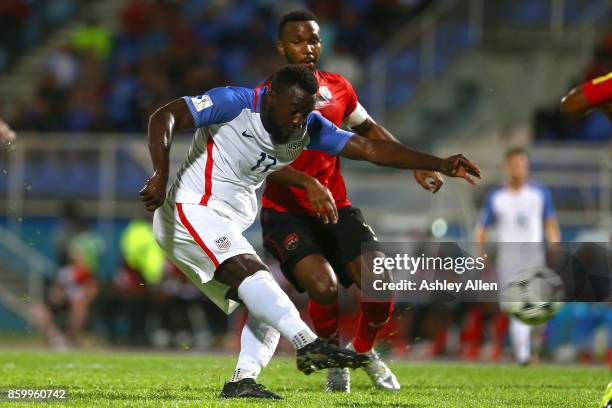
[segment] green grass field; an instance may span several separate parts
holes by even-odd
[[[364,372],[352,371],[352,394],[330,394],[323,391],[325,376],[322,372],[307,377],[294,369],[294,359],[275,357],[270,365],[260,377],[260,381],[271,389],[283,395],[287,399],[279,402],[244,400],[221,400],[216,397],[224,381],[231,374],[235,361],[235,357],[180,353],[166,354],[114,352],[54,353],[39,351],[0,351],[0,388],[47,388],[64,386],[69,389],[69,401],[46,403],[52,406],[75,406],[79,407],[116,406],[136,407],[145,406],[213,407],[218,406],[247,407],[253,406],[328,407],[488,407],[596,407],[610,376],[608,370],[602,367],[550,366],[523,368],[512,365],[483,365],[459,363],[428,363],[392,362],[391,366],[403,386],[400,393],[390,393],[374,390]],[[41,403],[18,403],[0,402],[0,406],[42,406]]]

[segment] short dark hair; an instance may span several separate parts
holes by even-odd
[[[279,39],[281,38],[283,30],[286,24],[290,22],[314,21],[318,23],[319,21],[315,14],[310,11],[306,10],[297,10],[286,13],[282,16],[278,28],[278,32],[277,34]]]
[[[276,71],[272,74],[270,84],[271,82],[270,88],[277,92],[281,91],[293,86],[297,86],[309,94],[316,94],[318,87],[318,82],[312,70],[301,64],[287,64]]]
[[[528,153],[526,149],[522,147],[515,147],[508,149],[505,154],[505,158],[506,160],[513,156],[518,155],[523,155],[528,156]]]

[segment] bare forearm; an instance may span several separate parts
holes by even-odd
[[[377,140],[376,143],[365,143],[363,147],[358,147],[354,150],[348,144],[343,151],[343,155],[348,158],[359,160],[366,160],[381,166],[398,168],[403,169],[417,169],[439,171],[443,169],[444,160],[437,157],[411,149],[397,142],[385,140]],[[359,138],[353,137],[356,144],[362,143]]]
[[[297,187],[302,188],[306,188],[307,184],[313,181],[314,178],[289,166],[288,166],[280,170],[274,172],[269,175],[268,174],[268,178],[277,183],[287,186]]]
[[[550,218],[545,223],[545,232],[547,241],[551,243],[555,243],[560,242],[561,236],[559,224],[556,218]]]
[[[484,257],[486,253],[485,252],[485,245],[487,241],[488,236],[487,229],[480,225],[476,229],[475,234],[474,232],[475,248],[476,256],[480,257]]]
[[[484,244],[487,240],[487,230],[481,226],[478,226],[476,230],[474,236],[475,234],[475,240],[477,243]]]
[[[562,98],[560,106],[561,112],[567,115],[575,115],[575,116],[583,114],[589,111],[593,107],[586,98],[583,92],[581,87],[577,87],[573,89],[565,96]]]
[[[437,157],[432,155],[408,148],[396,142],[387,142],[391,146],[382,148],[380,152],[378,152],[378,162],[384,166],[390,166],[398,168],[427,170],[438,171],[443,171],[443,159]]]
[[[267,177],[283,185],[297,187],[306,191],[311,207],[313,213],[320,217],[324,224],[331,223],[335,224],[338,220],[338,211],[333,197],[330,191],[317,180],[316,178],[288,166],[272,173]]]

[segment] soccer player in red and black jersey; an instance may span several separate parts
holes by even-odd
[[[339,314],[337,298],[338,280],[345,288],[355,284],[361,288],[361,265],[373,265],[367,260],[381,253],[361,254],[361,244],[375,242],[377,237],[366,223],[359,209],[352,206],[347,194],[338,158],[322,152],[305,150],[291,165],[292,169],[278,171],[267,178],[263,199],[261,218],[265,248],[280,262],[282,272],[298,291],[307,292],[310,298],[309,309],[316,334],[338,344],[338,324]],[[373,120],[359,103],[352,85],[341,75],[317,69],[321,46],[320,31],[316,16],[306,10],[285,14],[279,25],[278,52],[290,63],[301,63],[314,70],[319,84],[315,109],[337,126],[344,124],[360,135],[373,139],[396,140],[389,132]],[[400,386],[395,376],[372,348],[377,334],[389,320],[393,309],[392,302],[369,302],[362,296],[361,311],[353,338],[348,347],[368,356],[371,361],[365,370],[378,388],[392,391],[399,390]],[[337,214],[324,208],[312,208],[307,183],[321,184],[331,192],[337,208]],[[328,371],[327,391],[350,392],[349,370],[340,369]],[[436,172],[414,172],[418,182],[428,190],[435,192],[442,186],[442,179]]]
[[[561,101],[561,112],[568,114],[583,114],[595,109],[600,109],[612,121],[612,72],[594,79],[572,89]]]
[[[589,81],[579,86],[572,89],[561,101],[561,112],[568,114],[585,114],[595,109],[600,109],[612,122],[612,72]],[[600,405],[601,408],[612,408],[612,380],[608,385],[605,393]],[[610,350],[609,364],[612,368],[612,350]]]

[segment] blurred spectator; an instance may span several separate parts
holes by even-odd
[[[109,31],[101,26],[95,17],[91,17],[86,20],[85,25],[84,25],[75,30],[72,39],[72,44],[77,51],[86,54],[90,54],[96,57],[100,60],[104,60],[109,54],[111,50],[111,39]]]
[[[7,54],[7,58],[11,57],[18,52],[22,45],[20,41],[21,39],[20,31],[24,29],[31,12],[31,10],[26,0],[5,0],[0,3],[0,25],[2,28],[0,31],[0,46]]]
[[[121,11],[121,20],[124,33],[134,36],[143,35],[150,25],[147,17],[152,13],[152,5],[150,1],[144,0],[134,0]]]
[[[75,204],[71,201],[67,201],[62,204],[60,221],[52,235],[54,238],[54,245],[56,253],[56,259],[59,265],[65,265],[70,261],[68,256],[70,243],[75,236],[82,232],[87,231],[88,227],[86,221],[81,217]]]
[[[120,246],[122,261],[122,267],[114,277],[111,286],[107,287],[100,305],[101,312],[109,330],[109,335],[111,343],[119,343],[121,335],[118,328],[119,320],[124,319],[127,324],[127,332],[123,335],[131,345],[142,345],[149,344],[147,330],[147,325],[152,313],[151,300],[155,286],[161,282],[164,272],[165,256],[155,241],[151,224],[151,219],[134,218],[122,233],[120,239]]]
[[[57,87],[61,89],[66,89],[74,85],[79,75],[80,69],[80,62],[70,45],[67,45],[62,48],[53,52],[51,56],[47,59],[46,65],[47,71],[51,73],[55,81]]]
[[[100,242],[91,232],[83,232],[74,236],[68,245],[67,264],[60,269],[53,281],[49,282],[43,303],[34,306],[33,311],[40,328],[46,336],[52,347],[62,349],[68,346],[77,347],[81,344],[81,334],[87,322],[89,314],[89,307],[98,293],[98,284],[95,276],[98,270],[98,262]],[[56,319],[60,314],[67,310],[68,315],[65,323],[66,329],[65,337]]]
[[[74,33],[71,44],[55,52],[47,62],[47,72],[40,81],[35,99],[20,107],[15,126],[18,130],[87,132],[102,131],[138,132],[145,129],[149,114],[172,94],[193,94],[231,82],[245,86],[255,86],[279,64],[274,48],[277,15],[285,12],[288,5],[264,0],[216,3],[192,1],[179,2],[164,0],[130,0],[119,13],[120,31],[112,34],[92,17]],[[358,62],[365,58],[400,25],[427,6],[431,1],[418,0],[408,1],[373,0],[330,2],[312,0],[308,5],[320,16],[324,46],[331,48],[325,52],[331,66],[336,66],[356,83],[362,75]],[[25,1],[11,0],[5,8],[19,17],[11,17],[9,26],[17,21],[27,21],[29,10]],[[55,10],[70,10],[65,4],[73,0],[53,0]]]
[[[0,4],[0,48],[0,72],[5,71],[11,62],[15,60],[17,56],[38,43],[49,35],[54,29],[61,27],[64,22],[74,14],[79,4],[74,0],[2,0]]]

